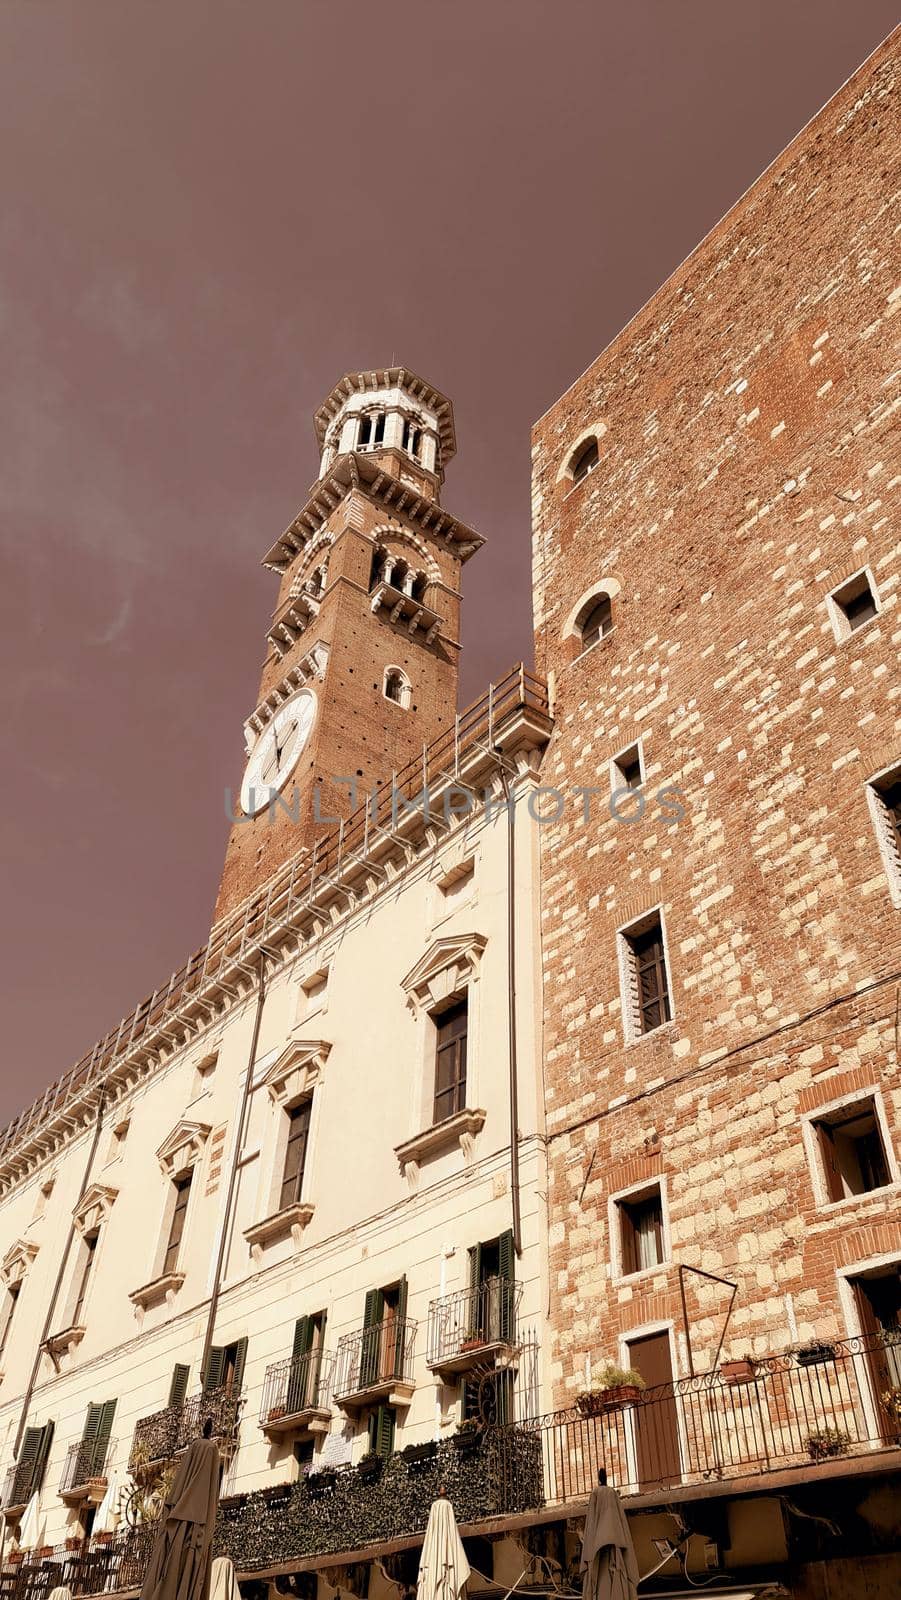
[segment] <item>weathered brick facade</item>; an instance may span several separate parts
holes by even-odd
[[[538,670],[552,675],[556,728],[542,777],[567,797],[560,820],[542,827],[546,1085],[549,1141],[553,1376],[560,1404],[584,1386],[585,1363],[621,1357],[628,1332],[671,1324],[674,1373],[685,1373],[689,1359],[678,1279],[679,1263],[738,1284],[722,1355],[762,1354],[806,1339],[864,1332],[843,1269],[899,1256],[901,928],[866,793],[870,777],[901,761],[898,499],[898,145],[895,88],[901,38],[896,32],[823,110],[533,430],[534,571]],[[891,1183],[829,1206],[818,1191],[807,1116],[828,1104],[874,1092],[884,1108]],[[659,905],[665,930],[673,1020],[625,1043],[616,932]],[[669,1232],[666,1264],[617,1281],[612,1265],[612,1194],[661,1177]],[[688,1274],[685,1287],[694,1368],[713,1363],[731,1291]],[[641,738],[646,807],[641,821],[619,822],[608,814],[611,758]],[[872,575],[880,614],[839,641],[826,595],[864,567]],[[612,598],[612,629],[579,658],[573,632],[582,599],[604,581]],[[580,440],[595,435],[600,460],[579,483],[565,469]],[[655,795],[666,784],[683,791],[684,818],[668,821]],[[586,822],[574,786],[597,786]]]

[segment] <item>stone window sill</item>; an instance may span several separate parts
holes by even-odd
[[[174,1272],[163,1275],[131,1293],[129,1297],[134,1305],[146,1310],[164,1301],[169,1301],[182,1286],[185,1280],[185,1273]]]
[[[315,1209],[312,1203],[304,1202],[289,1206],[245,1230],[243,1235],[252,1249],[260,1249],[290,1234],[295,1244],[299,1243],[302,1232],[312,1218]]]
[[[45,1348],[53,1359],[70,1354],[81,1342],[85,1336],[86,1329],[82,1324],[70,1327],[48,1337],[46,1341]]]
[[[481,1131],[486,1119],[486,1112],[481,1109],[465,1109],[455,1115],[429,1128],[394,1148],[402,1171],[419,1164],[458,1142],[465,1155],[471,1151],[473,1138]]]

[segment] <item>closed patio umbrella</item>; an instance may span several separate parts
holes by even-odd
[[[442,1495],[431,1504],[420,1562],[417,1586],[417,1600],[458,1600],[470,1575],[471,1571],[455,1521],[453,1509],[449,1500]]]
[[[19,1546],[23,1551],[34,1550],[42,1545],[44,1520],[41,1514],[39,1493],[35,1492],[32,1496],[21,1521],[18,1542]]]
[[[141,1600],[208,1600],[212,1547],[220,1484],[221,1464],[218,1446],[207,1436],[210,1429],[208,1424],[204,1436],[194,1441],[183,1458],[166,1501],[163,1518],[155,1538],[141,1592]]]
[[[619,1497],[613,1487],[598,1485],[591,1492],[587,1514],[581,1554],[580,1571],[583,1577],[583,1600],[637,1600],[637,1587],[639,1576],[632,1539]]]
[[[120,1517],[119,1501],[120,1497],[120,1482],[118,1472],[114,1469],[109,1472],[107,1489],[98,1509],[92,1527],[92,1533],[112,1533],[116,1531]]]
[[[228,1557],[218,1557],[212,1562],[210,1588],[210,1600],[240,1600],[239,1592],[234,1564]]]
[[[72,1590],[67,1586],[58,1586],[51,1591],[47,1600],[72,1600]]]

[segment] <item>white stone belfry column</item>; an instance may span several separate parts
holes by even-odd
[[[437,457],[437,437],[431,430],[423,430],[421,441],[420,457],[423,467],[435,473]]]

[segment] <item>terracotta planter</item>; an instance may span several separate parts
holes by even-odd
[[[577,1400],[577,1406],[583,1417],[595,1417],[608,1411],[618,1409],[637,1400],[642,1392],[638,1385],[622,1384],[603,1390],[592,1391],[581,1394]]]
[[[24,1559],[24,1552],[20,1550],[14,1550],[9,1553],[7,1560],[12,1564],[17,1565],[22,1563]]]
[[[275,1422],[283,1418],[286,1414],[286,1408],[283,1406],[273,1406],[269,1411],[267,1420],[270,1422]]]
[[[44,1546],[38,1548],[35,1552],[35,1559],[40,1560],[45,1560],[51,1558],[54,1553],[54,1546]]]
[[[102,1531],[93,1535],[93,1541],[96,1546],[106,1546],[112,1543],[114,1536],[112,1532],[106,1531]]]
[[[368,1483],[377,1481],[381,1476],[383,1465],[381,1457],[371,1461],[365,1460],[358,1463],[357,1470],[358,1477],[361,1482]]]
[[[798,1365],[804,1367],[825,1363],[835,1359],[835,1347],[825,1342],[824,1344],[800,1349],[796,1352],[796,1360]]]
[[[473,1336],[463,1340],[460,1347],[462,1353],[473,1351],[483,1348],[486,1343],[485,1339],[481,1337]]]
[[[753,1362],[746,1358],[722,1362],[719,1371],[723,1381],[730,1384],[738,1384],[753,1381],[755,1374],[755,1368]]]
[[[83,1542],[80,1538],[71,1537],[64,1540],[64,1549],[69,1553],[73,1553],[77,1552],[81,1549]]]

